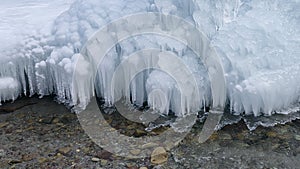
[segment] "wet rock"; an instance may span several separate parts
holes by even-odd
[[[232,140],[232,138],[230,134],[226,133],[221,133],[220,135],[219,133],[219,138],[223,140]]]
[[[147,135],[147,132],[143,130],[138,129],[136,130],[135,131],[134,136],[139,137],[146,135]]]
[[[218,139],[218,134],[219,133],[215,132],[210,136],[209,140],[212,141],[214,141]]]
[[[271,132],[267,132],[266,135],[269,137],[273,138],[277,137],[277,133],[273,131],[269,131]]]
[[[154,150],[151,155],[151,163],[156,164],[161,164],[166,162],[168,158],[168,155],[166,151],[163,147],[159,147],[155,149]]]

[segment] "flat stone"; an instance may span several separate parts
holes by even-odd
[[[159,147],[157,148],[152,152],[151,157],[151,163],[156,164],[161,164],[166,162],[168,158],[168,155],[166,151],[163,147]]]
[[[157,147],[158,145],[159,144],[155,143],[149,142],[151,143],[147,143],[141,146],[142,149],[152,148],[153,147]]]

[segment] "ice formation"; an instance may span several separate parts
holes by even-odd
[[[185,0],[112,0],[108,1],[88,0],[74,0],[71,6],[54,20],[53,17],[66,7],[61,4],[57,4],[62,7],[53,11],[45,20],[46,28],[38,31],[44,18],[37,13],[31,18],[37,18],[33,26],[25,27],[23,32],[12,42],[1,47],[0,62],[0,101],[16,99],[19,94],[24,93],[43,95],[56,94],[59,101],[71,106],[79,104],[84,108],[94,94],[91,81],[79,80],[72,85],[74,67],[79,63],[81,77],[88,80],[93,67],[91,62],[79,53],[86,41],[98,30],[106,24],[123,16],[144,12],[159,12],[178,16],[192,23],[208,37],[221,59],[225,73],[228,99],[232,112],[239,114],[270,115],[274,113],[290,113],[300,103],[300,11],[300,2],[296,0],[283,1],[279,0]],[[108,52],[104,63],[98,67],[98,74],[95,88],[97,89],[98,95],[105,99],[107,104],[111,104],[110,79],[117,64],[136,51],[148,48],[154,48],[173,52],[190,68],[202,92],[200,98],[191,101],[186,105],[192,105],[198,100],[203,107],[211,105],[211,93],[206,68],[198,57],[187,47],[180,43],[162,36],[141,35],[123,41],[116,45],[114,49]],[[154,70],[140,74],[131,84],[131,97],[133,103],[140,104],[147,100],[147,94],[154,89],[158,89],[170,96],[167,100],[169,106],[161,112],[167,114],[171,109],[181,116],[178,106],[178,90],[173,79],[162,72]],[[9,24],[13,24],[16,20],[8,18],[6,22],[0,24],[0,30],[8,31]],[[159,97],[154,99],[151,96],[150,104],[161,104],[165,99]],[[6,8],[5,3],[1,2],[0,8]],[[39,2],[34,0],[27,0],[34,4]],[[47,2],[55,5],[59,1]],[[21,19],[20,23],[26,25],[25,21]],[[8,38],[2,39],[3,44]],[[38,25],[36,31],[32,31]],[[1,10],[2,13],[9,12]],[[0,13],[1,17],[6,15]],[[50,20],[53,24],[49,26]],[[30,8],[29,4],[26,8]]]

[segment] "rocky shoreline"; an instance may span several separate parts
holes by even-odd
[[[279,125],[269,128],[259,127],[254,131],[249,131],[243,122],[227,126],[213,134],[208,141],[203,144],[197,142],[197,135],[202,126],[201,124],[195,125],[192,130],[182,142],[176,147],[166,152],[166,156],[161,156],[158,160],[162,163],[154,163],[151,157],[140,159],[131,159],[117,156],[104,150],[93,142],[84,132],[78,121],[77,116],[61,105],[46,97],[42,99],[34,98],[23,98],[18,100],[13,103],[6,103],[0,107],[0,168],[128,168],[132,169],[159,168],[242,168],[297,168],[300,164],[300,119],[284,125]],[[110,125],[119,130],[120,132],[129,136],[140,137],[152,134],[158,134],[164,129],[159,129],[151,133],[144,131],[143,125],[134,124],[124,120],[113,113],[114,114],[104,116]],[[140,154],[138,149],[131,152],[135,154]]]

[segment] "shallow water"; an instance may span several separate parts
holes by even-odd
[[[253,131],[249,131],[244,122],[240,122],[236,124],[229,125],[214,133],[207,142],[199,145],[197,136],[203,125],[198,122],[184,140],[179,143],[179,145],[168,151],[168,161],[162,164],[156,165],[151,163],[150,158],[136,159],[130,159],[116,156],[104,150],[93,142],[84,132],[78,121],[77,117],[62,105],[57,104],[52,98],[36,99],[38,98],[25,98],[17,100],[14,104],[8,103],[0,108],[0,168],[137,168],[141,167],[154,168],[297,168],[300,164],[300,121],[296,120],[286,124],[268,128],[264,127],[259,127]],[[141,137],[153,134],[159,134],[165,128],[157,129],[156,131],[149,133],[143,130],[146,126],[130,122],[121,117],[115,112],[109,115],[104,115],[108,123],[122,133],[129,136],[137,137]]]

